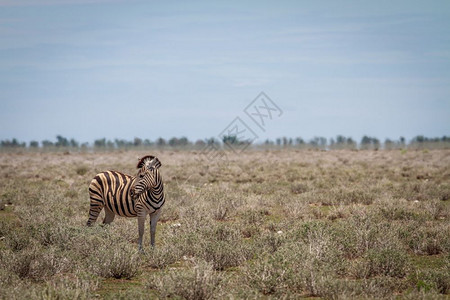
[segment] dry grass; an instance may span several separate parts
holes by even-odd
[[[148,153],[130,152],[92,153],[0,153],[1,194],[0,227],[0,299],[60,298],[85,299],[98,297],[142,299],[160,297],[195,299],[228,298],[296,298],[306,296],[333,298],[435,298],[450,292],[450,150],[414,151],[285,151],[248,151],[238,156],[231,156],[227,165],[210,162],[196,152],[180,151],[166,151],[155,153],[163,164],[161,169],[168,198],[158,227],[156,249],[148,248],[145,254],[137,254],[137,220],[117,217],[112,226],[85,228],[89,206],[87,187],[92,177],[98,172],[111,169],[133,174],[137,157]],[[149,243],[149,235],[144,242]]]

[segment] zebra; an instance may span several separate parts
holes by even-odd
[[[90,204],[89,218],[87,222],[87,226],[92,226],[97,219],[102,209],[105,208],[105,217],[102,224],[110,224],[114,219],[116,215],[127,217],[138,217],[139,250],[143,251],[142,244],[145,226],[145,220],[148,213],[150,216],[150,228],[151,246],[154,247],[155,241],[156,225],[161,213],[161,209],[165,202],[165,197],[163,183],[161,175],[158,169],[161,165],[159,159],[153,156],[148,155],[141,158],[137,165],[137,176],[133,176],[114,171],[107,171],[97,174],[92,180],[89,186]]]

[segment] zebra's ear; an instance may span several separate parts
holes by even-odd
[[[157,168],[161,167],[162,165],[160,161],[156,156],[153,161],[154,161],[154,167]]]

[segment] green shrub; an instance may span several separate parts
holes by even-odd
[[[380,216],[388,221],[397,220],[410,221],[408,220],[415,221],[428,219],[431,217],[423,210],[417,210],[417,203],[412,202],[401,199],[389,199],[391,198],[385,200],[378,203],[377,208]]]
[[[409,267],[409,263],[407,254],[397,249],[375,249],[369,251],[366,258],[367,268],[367,272],[366,277],[372,277],[381,275],[386,276],[401,278],[405,277],[407,273]]]
[[[86,276],[76,276],[75,279],[71,278],[59,278],[54,281],[48,282],[42,290],[35,293],[40,296],[37,298],[54,299],[77,299],[81,300],[86,299],[92,299],[94,296],[94,292],[98,285],[97,281]]]
[[[398,242],[395,229],[393,224],[387,223],[379,219],[376,215],[364,213],[356,214],[351,217],[344,223],[338,223],[333,228],[334,233],[333,236],[336,242],[336,246],[342,254],[349,259],[353,259],[361,257],[370,250],[380,247],[387,244],[392,244],[395,246]]]
[[[300,219],[305,218],[310,211],[310,208],[308,204],[307,200],[302,199],[296,197],[294,198],[284,198],[283,201],[282,205],[283,213],[288,217],[296,220]]]
[[[227,268],[237,266],[252,256],[247,244],[242,239],[242,235],[239,228],[226,225],[228,224],[206,222],[190,228],[182,227],[178,234],[184,235],[179,239],[173,241],[180,247],[181,251],[184,255],[196,257],[211,263],[216,270],[223,270]]]
[[[47,279],[46,283],[39,282],[39,284],[32,284],[32,282],[24,280],[18,280],[6,285],[2,285],[0,282],[0,298],[3,299],[74,299],[78,300],[91,299],[95,296],[94,291],[98,286],[98,282],[88,276],[71,275],[67,277],[58,277],[51,280]]]
[[[251,257],[251,254],[245,246],[241,241],[236,244],[233,244],[229,242],[220,241],[218,242],[210,242],[203,245],[205,246],[204,251],[199,251],[199,256],[207,261],[211,262],[216,270],[224,270],[227,268],[238,266],[246,260]]]
[[[73,240],[80,234],[80,227],[72,227],[65,224],[53,223],[43,223],[45,224],[40,224],[33,228],[33,234],[38,241],[44,246],[55,246],[64,251],[69,250],[73,244]]]
[[[77,166],[75,170],[78,175],[82,175],[81,176],[86,174],[89,170],[89,168],[88,167],[84,165],[79,165],[81,166]]]
[[[375,198],[375,194],[369,191],[366,191],[366,189],[350,189],[348,190],[341,190],[337,193],[335,195],[335,200],[336,200],[338,204],[353,204],[358,203],[366,205],[368,205],[372,204]]]
[[[175,298],[179,297],[190,300],[196,300],[218,298],[219,289],[225,279],[223,275],[214,270],[214,266],[212,264],[202,261],[196,261],[193,267],[186,269],[172,269],[158,275],[154,275],[149,279],[147,281],[146,285],[148,288],[156,290],[161,298]]]
[[[304,223],[302,228],[288,237],[281,244],[277,244],[277,248],[272,254],[270,249],[262,256],[247,263],[242,272],[245,275],[247,287],[258,290],[260,293],[268,295],[289,295],[296,298],[300,295],[321,296],[322,283],[326,277],[330,277],[337,276],[345,267],[332,239],[330,228],[324,224],[319,222]]]
[[[320,281],[318,288],[320,296],[326,299],[391,299],[400,292],[408,288],[408,287],[402,279],[395,278],[387,276],[377,276],[377,277],[359,280],[339,279],[326,276]]]
[[[446,183],[448,184],[441,184],[435,189],[436,195],[439,200],[445,201],[450,200],[450,184]]]
[[[245,210],[240,213],[240,221],[242,224],[241,228],[243,236],[247,238],[253,237],[259,235],[262,229],[264,222],[265,217],[268,212],[262,208],[262,210],[258,209],[256,210],[253,209],[249,210]]]
[[[273,253],[277,251],[286,241],[287,239],[286,234],[281,231],[281,232],[266,231],[261,234],[257,239],[255,243],[255,247],[259,250],[256,252],[264,252]]]
[[[13,251],[20,251],[28,247],[32,242],[32,238],[29,233],[26,232],[20,228],[19,228],[15,231],[11,229],[9,230],[11,231],[5,232],[5,242],[9,249]]]
[[[22,279],[30,279],[34,281],[44,281],[50,278],[54,275],[63,271],[67,268],[67,260],[65,259],[52,248],[45,249],[33,246],[28,249],[24,249],[20,251],[12,252],[3,251],[2,263],[10,272],[15,274]]]
[[[73,189],[66,191],[64,194],[64,196],[68,198],[73,199],[77,197],[78,197],[78,192],[75,190],[71,190]]]
[[[291,187],[291,193],[296,194],[301,194],[307,192],[309,189],[307,185],[306,184],[298,183],[296,184],[292,184]]]
[[[415,222],[404,226],[400,230],[400,236],[403,241],[415,254],[422,255],[434,255],[450,251],[450,226],[442,224],[437,224],[433,226],[423,222]]]
[[[422,290],[428,293],[430,290],[434,290],[442,294],[450,294],[450,256],[448,256],[445,261],[445,263],[441,268],[430,269],[423,271],[419,273],[416,285],[418,290]]]
[[[136,248],[129,245],[120,244],[118,245],[103,245],[97,249],[97,251],[92,259],[92,265],[91,267],[93,272],[98,275],[105,278],[112,278],[121,279],[119,278],[129,279],[139,274],[139,265],[142,263]]]
[[[282,294],[287,290],[292,280],[291,280],[293,273],[292,264],[287,259],[280,255],[269,255],[268,257],[250,263],[245,267],[244,267],[242,272],[246,279],[246,284],[252,288],[256,289],[261,293],[265,295],[276,294]]]
[[[163,245],[158,245],[158,247],[149,249],[144,253],[145,263],[149,266],[153,268],[161,269],[166,267],[174,263],[179,259],[181,255],[181,251],[172,244],[165,244]]]
[[[431,200],[422,202],[420,206],[421,206],[420,209],[422,209],[427,213],[430,215],[431,219],[439,220],[440,219],[444,219],[449,217],[449,208],[445,206],[445,202],[442,201],[437,199],[433,199]]]

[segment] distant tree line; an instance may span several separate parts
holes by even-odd
[[[161,137],[155,140],[143,139],[136,137],[132,140],[118,139],[110,140],[105,138],[97,139],[91,144],[86,142],[81,143],[72,138],[69,139],[58,134],[55,141],[44,140],[40,142],[34,140],[27,143],[18,141],[16,138],[0,141],[0,148],[5,149],[44,149],[53,150],[64,149],[83,150],[92,149],[103,150],[126,149],[153,148],[196,149],[201,149],[208,145],[214,145],[217,147],[224,147],[229,146],[251,144],[249,141],[241,141],[235,136],[224,136],[221,142],[217,138],[200,139],[195,141],[191,141],[185,137],[173,137],[167,140]],[[289,147],[303,149],[350,149],[373,150],[384,149],[388,150],[410,148],[410,149],[441,148],[450,148],[450,137],[445,136],[441,137],[429,138],[419,134],[408,142],[403,136],[396,140],[386,139],[382,142],[376,137],[363,136],[360,142],[358,143],[350,137],[346,137],[338,134],[335,138],[315,137],[309,140],[305,140],[300,137],[293,138],[281,137],[274,140],[268,139],[261,143],[255,143],[251,146],[266,148],[285,148]]]

